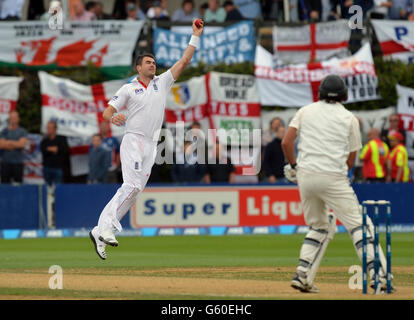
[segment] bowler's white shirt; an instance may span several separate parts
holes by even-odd
[[[322,173],[346,175],[348,170],[346,162],[350,152],[356,151],[362,148],[359,125],[357,118],[340,103],[330,104],[323,101],[319,101],[303,107],[297,111],[289,126],[296,128],[298,131],[299,140],[298,149],[299,153],[297,161],[298,168]]]
[[[159,76],[155,76],[146,87],[136,79],[130,83],[123,85],[110,100],[108,104],[112,106],[118,111],[126,105],[128,112],[126,123],[126,132],[140,134],[157,141],[159,137],[159,131],[163,122],[166,102],[166,98],[175,80],[170,70],[168,70]]]

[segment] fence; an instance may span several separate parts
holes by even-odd
[[[160,229],[168,229],[175,234],[189,228],[193,230],[211,230],[208,228],[228,227],[233,228],[257,228],[264,227],[275,232],[284,232],[283,230],[299,231],[298,226],[305,226],[297,187],[290,184],[271,185],[267,184],[246,185],[221,185],[163,186],[153,185],[148,187],[140,196],[136,204],[121,222],[126,230],[152,230],[157,235]],[[55,221],[57,229],[89,229],[96,224],[101,211],[117,189],[118,185],[85,185],[70,184],[57,186],[55,192]],[[18,186],[0,186],[0,229],[20,229],[25,230],[46,228],[48,220],[51,216],[46,210],[51,211],[53,206],[47,206],[47,191],[45,186],[33,186],[24,185]],[[368,184],[362,183],[353,185],[359,201],[382,199],[391,201],[392,206],[394,230],[411,230],[414,225],[414,215],[408,209],[414,207],[414,184]]]

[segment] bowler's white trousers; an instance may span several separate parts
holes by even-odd
[[[150,175],[156,156],[157,142],[140,134],[130,133],[126,133],[122,140],[120,148],[120,155],[123,180],[123,184],[103,210],[99,218],[98,225],[98,232],[99,236],[105,230],[109,228],[115,227],[118,231],[122,231],[122,227],[120,221],[133,205],[136,201],[139,194],[145,187]]]

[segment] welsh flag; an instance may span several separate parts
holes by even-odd
[[[406,63],[414,63],[414,23],[411,21],[404,21],[396,20],[398,21],[380,20],[370,20],[373,26],[377,37],[380,43],[384,58],[387,59],[395,59],[400,60]]]
[[[100,68],[104,68],[104,71],[118,75],[127,73],[132,62],[132,57],[138,37],[145,22],[143,21],[96,20],[98,21],[63,21],[62,29],[58,30],[51,29],[46,21],[9,21],[1,23],[0,34],[0,63],[20,67],[24,66],[40,68],[49,67],[77,67],[92,64]]]
[[[348,50],[348,43],[350,38],[351,30],[348,25],[347,20],[336,20],[338,21],[325,22],[301,26],[289,27],[274,26],[273,33],[274,57],[278,64],[290,64],[305,63],[325,60],[334,56],[339,57],[344,57],[349,55]]]
[[[350,57],[340,59],[334,58],[317,63],[288,65],[283,67],[274,67],[272,54],[259,45],[256,47],[255,68],[255,75],[261,104],[271,106],[300,107],[309,104],[318,100],[318,92],[319,86],[323,78],[330,74],[339,74],[345,81],[348,88],[348,98],[347,103],[372,100],[380,98],[378,91],[378,81],[374,65],[371,49],[368,42],[360,50]]]
[[[17,105],[17,101],[19,96],[19,85],[23,78],[19,77],[0,76],[0,131],[7,126],[7,121],[9,116],[9,112],[16,109]]]

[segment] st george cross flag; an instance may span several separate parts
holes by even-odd
[[[19,96],[19,85],[23,78],[19,77],[11,77],[1,76],[0,79],[0,131],[7,126],[7,121],[9,116],[9,112],[16,109],[17,105],[17,101]]]
[[[208,76],[209,78],[208,84],[210,101],[210,113],[213,119],[213,123],[215,130],[224,129],[226,133],[231,139],[231,144],[236,145],[242,145],[246,146],[251,145],[253,130],[261,128],[260,115],[261,108],[256,86],[255,76],[214,72],[210,72]]]
[[[108,102],[120,87],[125,84],[125,80],[115,80],[92,85],[84,85],[71,80],[54,76],[40,70],[39,75],[42,100],[42,132],[45,133],[46,126],[48,121],[52,120],[56,122],[58,127],[57,134],[72,137],[90,137],[99,131],[99,124],[103,119],[102,114],[106,107]],[[112,136],[122,136],[125,128],[111,125]]]
[[[260,133],[261,123],[260,118],[261,112],[261,108],[257,90],[255,77],[250,75],[233,74],[216,72],[211,72],[208,74],[209,110],[210,116],[213,120],[213,125],[217,132],[217,137],[222,144],[232,145],[231,146],[229,155],[236,170],[236,182],[257,182],[257,176],[260,159],[260,155],[261,137]]]
[[[399,99],[398,100],[397,110],[400,121],[400,125],[406,132],[406,139],[405,143],[410,160],[414,160],[414,89],[398,85],[396,85],[396,88]]]
[[[348,98],[347,103],[372,100],[380,98],[377,85],[378,81],[373,61],[370,45],[367,43],[360,50],[350,57],[341,59],[335,58],[318,63],[289,65],[281,68],[274,68],[272,56],[269,52],[259,45],[256,47],[255,68],[255,74],[261,105],[272,106],[300,107],[311,103],[317,101],[319,85],[324,77],[330,74],[338,74],[344,79],[348,88]]]
[[[279,65],[290,64],[305,63],[325,60],[334,56],[339,57],[344,57],[349,55],[348,48],[348,43],[350,38],[351,30],[348,25],[348,20],[339,20],[335,21],[325,22],[301,26],[287,27],[274,26],[273,30],[273,39],[274,57]]]
[[[47,122],[51,120],[57,123],[57,134],[68,137],[68,141],[71,151],[71,172],[74,176],[88,174],[88,154],[91,136],[99,132],[99,123],[103,121],[103,112],[107,106],[108,102],[120,87],[125,84],[125,80],[117,80],[105,82],[93,85],[84,85],[71,80],[57,77],[40,70],[39,75],[42,100],[42,122],[41,131],[45,134]],[[111,136],[120,137],[124,134],[125,127],[118,127],[111,124],[110,129]],[[121,113],[126,113],[126,108],[120,110]]]
[[[387,59],[393,59],[400,60],[406,63],[414,63],[414,22],[410,21],[396,20],[398,21],[378,20],[371,20],[377,37],[380,43],[384,58]]]

